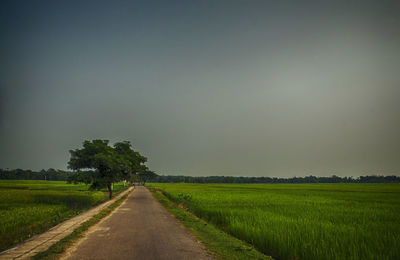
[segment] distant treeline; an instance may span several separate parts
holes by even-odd
[[[188,183],[396,183],[400,182],[400,176],[380,176],[376,175],[368,176],[362,176],[354,178],[352,177],[340,177],[335,175],[328,177],[320,177],[312,176],[287,178],[265,177],[243,177],[221,176],[211,176],[203,177],[183,176],[159,175],[151,179],[151,182],[164,183],[181,183],[179,182]],[[55,180],[66,181],[74,175],[74,172],[61,170],[56,170],[51,168],[47,170],[36,171],[17,169],[9,170],[11,169],[0,169],[0,179],[19,180]]]
[[[400,182],[400,176],[379,176],[375,175],[371,176],[361,176],[356,178],[350,177],[341,177],[334,175],[330,177],[318,177],[314,176],[298,177],[287,178],[265,177],[243,177],[221,176],[194,177],[190,176],[166,176],[160,175],[152,180],[152,182],[163,183],[231,183],[389,183]]]
[[[72,175],[71,171],[56,170],[52,168],[46,170],[37,171],[17,169],[0,169],[0,179],[7,180],[46,180],[61,181],[65,181],[69,178],[68,177]]]

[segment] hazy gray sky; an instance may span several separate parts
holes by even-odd
[[[400,1],[218,1],[47,1],[18,1],[2,2],[0,9],[0,168],[66,168],[70,149],[78,148],[85,139],[130,140],[136,149],[149,158],[149,167],[160,174],[185,175],[281,176],[328,175],[400,174]]]

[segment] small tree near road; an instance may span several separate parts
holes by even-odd
[[[90,188],[95,189],[107,188],[109,192],[109,198],[112,199],[112,186],[114,182],[125,180],[129,178],[130,173],[134,172],[136,168],[144,166],[142,164],[145,158],[138,153],[133,151],[129,142],[122,142],[114,144],[114,148],[109,145],[109,140],[84,141],[82,149],[70,150],[71,157],[67,167],[73,170],[83,170],[85,174],[85,178],[79,178],[79,174],[77,174],[77,179],[82,180],[86,183],[90,184]]]

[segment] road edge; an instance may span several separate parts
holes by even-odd
[[[39,260],[58,259],[63,257],[66,252],[83,238],[84,238],[89,229],[98,224],[104,220],[108,217],[119,207],[125,202],[128,197],[134,190],[133,187],[117,198],[108,206],[103,209],[97,214],[93,216],[73,230],[73,232],[63,238],[51,246],[46,250],[36,254],[30,259]]]
[[[168,199],[161,191],[151,187],[146,187],[151,193],[154,198],[190,232],[194,235],[195,238],[199,240],[209,254],[219,260],[246,260],[248,259],[273,260],[273,258],[264,254],[257,250],[251,245],[228,234],[217,228],[211,224],[199,218],[192,213]]]

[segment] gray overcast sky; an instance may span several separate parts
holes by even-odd
[[[2,2],[0,9],[0,168],[66,168],[70,149],[78,148],[85,139],[131,140],[136,149],[149,158],[149,167],[160,174],[187,175],[280,176],[329,175],[400,174],[400,1],[213,1],[18,1]]]

